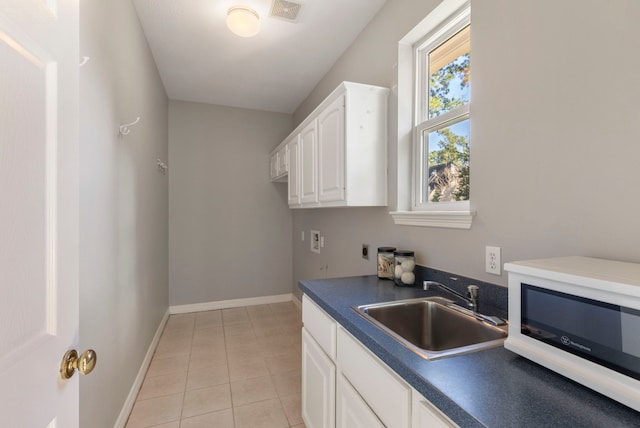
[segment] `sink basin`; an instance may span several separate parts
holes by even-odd
[[[426,359],[430,360],[468,353],[493,347],[501,346],[507,336],[507,326],[498,327],[461,312],[457,310],[450,300],[438,297],[431,297],[397,301],[358,306],[353,308],[359,314],[407,347]]]

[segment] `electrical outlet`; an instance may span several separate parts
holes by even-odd
[[[362,250],[361,254],[363,259],[368,260],[369,258],[369,245],[367,244],[362,244]]]
[[[499,247],[486,246],[485,253],[485,268],[487,273],[498,275],[501,275],[501,248]]]

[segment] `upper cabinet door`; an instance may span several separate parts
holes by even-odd
[[[312,120],[300,133],[299,139],[300,143],[300,165],[301,169],[300,174],[301,191],[300,196],[300,201],[302,204],[307,203],[312,203],[317,202],[317,120]]]
[[[289,166],[288,157],[288,145],[285,145],[279,149],[277,153],[277,176],[285,176],[288,172],[288,164]]]
[[[299,164],[300,148],[298,135],[297,135],[288,143],[288,202],[289,206],[295,206],[300,204],[300,171]]]
[[[320,202],[341,201],[345,199],[345,185],[344,181],[345,169],[345,96],[340,96],[321,113],[318,118],[318,155],[319,183],[318,198]]]
[[[278,153],[271,155],[270,160],[270,179],[275,179],[278,175]]]

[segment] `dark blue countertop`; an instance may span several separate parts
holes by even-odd
[[[617,427],[640,427],[640,413],[576,383],[501,347],[434,361],[426,361],[393,339],[353,311],[351,306],[442,294],[435,291],[423,291],[418,288],[402,288],[394,286],[393,281],[379,280],[375,275],[343,278],[299,281],[300,289],[407,382],[461,427],[537,427]]]

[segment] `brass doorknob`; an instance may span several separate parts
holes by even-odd
[[[66,352],[62,360],[60,368],[60,374],[63,379],[68,379],[72,377],[76,369],[83,374],[89,374],[95,367],[97,360],[97,356],[94,350],[88,349],[79,356],[76,350],[70,350]]]

